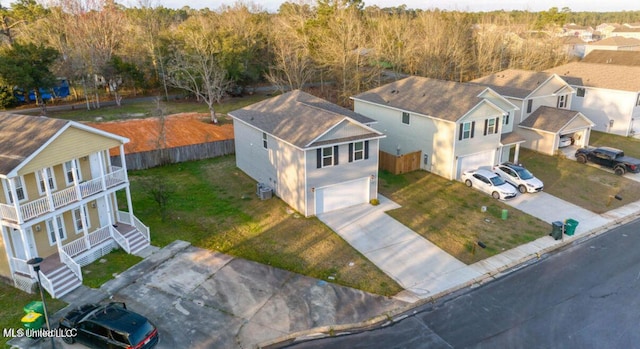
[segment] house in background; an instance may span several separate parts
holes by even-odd
[[[618,27],[611,31],[611,37],[622,37],[640,39],[640,26],[639,26],[632,24],[623,24],[622,26]]]
[[[622,51],[600,50],[595,50],[590,52],[590,54],[584,57],[580,62],[587,63],[594,63],[609,64],[631,66],[640,66],[640,51]]]
[[[640,51],[640,39],[635,38],[631,38],[619,36],[614,36],[602,40],[591,42],[586,44],[585,49],[585,56],[590,54],[592,51],[597,50],[622,51]]]
[[[593,41],[594,37],[595,29],[590,26],[583,26],[573,23],[569,24],[563,25],[563,31],[562,36],[570,36],[577,37],[581,39],[586,42]]]
[[[295,90],[228,113],[234,120],[236,159],[237,166],[256,181],[273,189],[274,193],[290,206],[307,217],[367,202],[377,198],[379,141],[385,136],[369,126],[373,120],[301,91]]]
[[[579,37],[570,36],[560,37],[559,40],[560,44],[562,47],[565,54],[569,57],[574,57],[583,58],[585,54],[586,45],[587,43]]]
[[[625,136],[640,136],[640,66],[630,66],[614,64],[604,64],[577,62],[574,62],[547,70],[547,72],[557,74],[575,89],[577,90],[576,96],[572,99],[571,104],[572,109],[578,110],[589,117],[595,124],[594,130]]]
[[[591,128],[593,124],[590,119],[578,111],[569,109],[575,90],[564,80],[558,75],[546,72],[537,72],[509,69],[471,81],[492,89],[518,107],[520,111],[514,117],[514,133],[525,139],[522,146],[547,155],[554,155],[558,150],[560,138],[566,135],[572,137],[576,146],[580,147],[588,145]]]
[[[55,298],[59,298],[82,284],[82,266],[89,264],[118,246],[129,253],[137,253],[150,243],[149,229],[133,215],[128,179],[125,167],[112,166],[109,160],[109,149],[119,147],[123,155],[123,145],[128,139],[95,129],[76,122],[51,118],[0,113],[0,188],[0,226],[2,230],[0,265],[0,275],[13,281],[15,286],[28,292],[32,290],[37,276],[26,262],[35,257],[45,258],[40,268],[43,287]],[[115,192],[123,192],[126,198],[127,212],[119,211]]]
[[[518,108],[493,90],[479,85],[445,81],[413,76],[368,91],[352,97],[354,104],[354,111],[377,121],[373,126],[387,137],[381,141],[380,148],[382,152],[398,155],[421,152],[421,163],[420,168],[449,179],[459,179],[462,172],[481,166],[491,166],[503,160],[503,148],[516,147],[516,152],[522,140],[512,134],[514,118]]]

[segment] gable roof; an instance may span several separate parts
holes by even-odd
[[[594,87],[626,91],[631,91],[636,92],[640,91],[640,79],[637,78],[640,76],[640,66],[625,66],[610,64],[604,64],[577,62],[573,62],[561,66],[549,69],[546,71],[557,74],[571,85],[576,86]]]
[[[33,116],[4,113],[0,113],[0,176],[7,176],[21,167],[30,159],[39,153],[43,148],[64,131],[70,127],[73,127],[112,138],[124,143],[128,141],[126,138],[118,136],[80,124],[73,121],[43,117],[44,116]]]
[[[560,109],[546,106],[542,106],[537,109],[522,122],[518,126],[554,133],[558,132],[576,117],[583,114],[573,110]]]
[[[636,27],[631,27],[624,25],[619,27],[618,27],[613,30],[612,33],[616,33],[635,32],[640,32],[640,28]]]
[[[640,40],[635,38],[631,38],[620,36],[614,36],[605,39],[593,42],[588,43],[589,46],[611,46],[615,47],[626,46],[640,46]]]
[[[310,147],[316,141],[328,132],[342,124],[345,119],[351,124],[357,124],[360,130],[359,134],[352,134],[349,140],[363,139],[383,136],[382,134],[364,125],[375,122],[374,120],[299,90],[295,90],[283,94],[228,113],[233,118],[242,121],[295,146],[302,148]],[[328,140],[322,139],[324,145]]]
[[[587,56],[583,58],[581,62],[586,63],[595,63],[610,64],[619,65],[636,66],[640,66],[640,51],[629,51],[607,50],[592,50]]]
[[[513,97],[523,99],[527,97],[543,83],[552,77],[553,73],[543,72],[538,72],[514,69],[509,69],[486,76],[471,81],[474,83],[489,87],[504,96]]]
[[[437,118],[449,121],[456,121],[486,99],[480,96],[487,91],[487,87],[474,84],[453,82],[416,76],[412,76],[373,89],[355,96],[351,99],[364,101]]]

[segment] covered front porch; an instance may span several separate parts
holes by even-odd
[[[126,253],[137,254],[150,245],[149,228],[142,223],[138,218],[128,212],[118,211],[116,215],[116,221],[112,224],[103,226],[66,244],[58,244],[56,252],[44,257],[40,274],[43,287],[53,298],[59,298],[78,287],[82,284],[82,267],[95,261],[116,248],[122,248]],[[27,292],[32,292],[37,275],[26,262],[33,253],[16,253],[7,247],[7,252],[15,286]],[[19,246],[29,239],[24,239],[18,243],[8,240],[11,246]],[[13,236],[3,231],[6,240]]]

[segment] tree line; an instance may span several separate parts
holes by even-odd
[[[542,70],[565,62],[567,58],[554,34],[563,23],[575,19],[579,24],[589,20],[616,22],[632,22],[639,17],[640,12],[602,13],[573,13],[568,9],[537,12],[520,11],[476,13],[434,10],[415,10],[400,6],[391,8],[365,7],[361,0],[318,0],[314,2],[284,2],[276,13],[269,13],[256,4],[239,2],[212,10],[170,9],[141,1],[137,6],[127,7],[110,0],[55,0],[44,6],[35,0],[18,0],[7,7],[0,6],[0,101],[8,99],[14,86],[39,93],[37,87],[50,87],[58,76],[67,78],[76,99],[85,99],[88,108],[99,107],[101,95],[107,90],[119,104],[122,92],[136,93],[152,89],[166,92],[170,88],[179,88],[207,103],[215,123],[214,106],[227,94],[260,83],[270,83],[282,90],[301,88],[309,83],[333,83],[332,94],[324,97],[346,106],[350,96],[377,86],[387,79],[407,74],[457,81],[465,81],[508,68]]]

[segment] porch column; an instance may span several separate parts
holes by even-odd
[[[134,225],[134,216],[132,206],[131,194],[130,193],[129,185],[128,184],[125,188],[127,202],[128,212],[129,212],[131,225]],[[124,144],[120,144],[120,155],[122,167],[124,174],[124,178],[126,183],[128,183],[128,177],[125,157],[124,152]]]
[[[514,158],[514,163],[518,164],[519,155],[520,143],[516,143],[515,147]]]
[[[6,230],[10,228],[5,229],[5,227],[0,225],[0,229],[2,229],[2,238],[4,243],[5,251],[9,264],[10,269],[10,273],[13,275],[16,271],[14,269],[12,259],[14,257],[10,248],[9,243],[9,235]]]
[[[76,190],[77,200],[80,201],[83,197],[80,189],[78,180],[77,175],[77,168],[73,167],[72,166],[71,172],[72,170],[72,177],[74,186]],[[73,161],[74,165],[76,161]]]
[[[18,201],[17,193],[15,185],[13,178],[9,178],[4,181],[8,183],[9,187],[12,199],[13,199],[13,205],[16,211],[16,213],[18,224],[20,224],[24,223],[23,220],[22,215]],[[23,190],[25,190],[24,187]]]
[[[98,158],[98,162],[100,170],[101,176],[101,182],[103,192],[107,188],[106,183],[106,175],[107,175],[103,161],[104,161],[103,157],[103,153],[104,152],[101,151],[97,152]]]
[[[20,235],[27,259],[28,260],[34,257],[31,252],[31,250],[29,247],[27,239],[25,234],[25,230],[21,228],[20,230],[19,228]]]
[[[59,228],[57,220],[57,216],[53,216],[52,220],[54,232],[56,239],[56,243],[58,250],[59,251],[63,251],[61,240],[59,232]],[[62,259],[59,254],[60,263],[64,263]]]
[[[40,170],[45,190],[46,196],[48,200],[50,206],[49,211],[52,212],[56,209],[55,208],[52,195],[51,190],[49,186],[47,174],[47,169],[45,168]],[[39,185],[39,183],[36,184]],[[54,222],[55,224],[55,219]]]
[[[81,222],[83,233],[83,239],[84,239],[87,250],[89,250],[91,246],[90,247],[90,242],[88,238],[88,228],[86,225],[86,213],[85,215],[86,208],[86,204],[79,207],[80,210]]]

